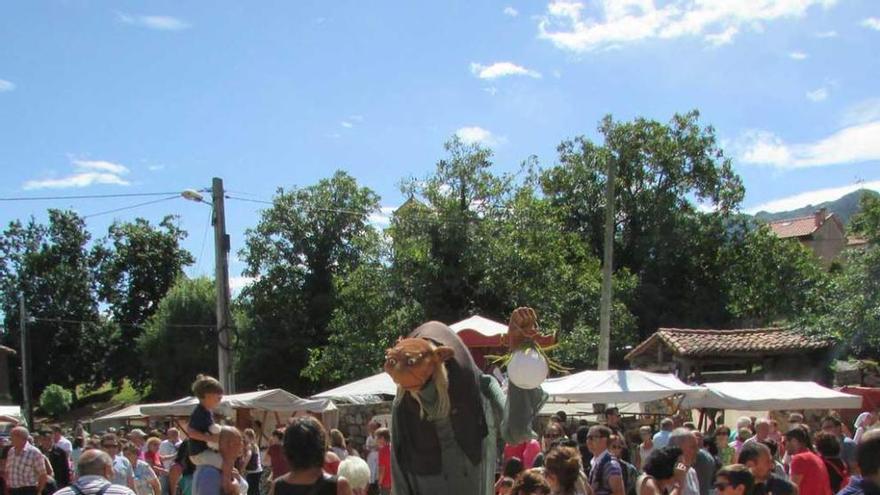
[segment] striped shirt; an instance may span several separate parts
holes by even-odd
[[[9,487],[14,488],[37,487],[40,477],[47,474],[44,456],[38,449],[29,443],[26,443],[23,449],[19,451],[13,447],[9,449],[6,461],[6,480]]]
[[[78,488],[82,495],[96,495],[106,486],[107,488],[103,495],[135,495],[134,491],[125,486],[113,484],[103,477],[90,475],[80,477],[74,485]],[[56,491],[54,495],[79,495],[73,487],[71,486]]]

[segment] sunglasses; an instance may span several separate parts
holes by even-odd
[[[587,440],[594,440],[598,439],[607,438],[607,437],[600,435],[589,435],[585,438],[587,438]]]
[[[732,485],[729,483],[721,482],[717,482],[713,484],[714,488],[719,491],[722,491],[726,489]]]
[[[614,445],[610,445],[609,448],[609,449],[618,450],[622,450],[624,446],[617,444]]]
[[[119,445],[115,444],[102,444],[102,448],[109,449],[117,449]]]
[[[557,434],[545,434],[544,437],[550,439],[554,439],[559,438],[563,435]]]

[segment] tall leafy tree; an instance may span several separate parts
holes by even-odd
[[[180,277],[159,303],[145,324],[145,329],[133,345],[134,351],[141,356],[146,378],[144,385],[148,385],[152,397],[158,400],[169,400],[188,395],[191,383],[197,374],[208,373],[217,376],[217,342],[214,280],[204,277],[193,279]]]
[[[504,301],[482,283],[491,267],[488,259],[491,225],[503,209],[510,191],[510,177],[498,176],[492,173],[491,150],[475,144],[466,144],[455,137],[444,145],[448,156],[437,163],[434,173],[423,180],[412,179],[405,181],[402,188],[412,198],[395,213],[388,232],[392,240],[392,264],[395,280],[405,296],[420,303],[427,318],[447,322],[453,322],[474,312],[482,312],[491,317],[503,318],[507,311]]]
[[[698,111],[675,115],[668,124],[641,118],[622,123],[607,116],[599,125],[600,143],[583,136],[559,145],[559,164],[543,172],[541,176],[542,193],[562,212],[565,229],[580,235],[596,256],[601,256],[607,163],[613,162],[617,172],[615,184],[615,269],[624,268],[637,277],[638,283],[631,307],[637,318],[642,338],[659,326],[668,324],[703,325],[724,320],[716,304],[711,311],[701,306],[700,300],[690,296],[712,293],[703,289],[703,282],[683,275],[688,274],[703,278],[704,264],[712,261],[719,245],[712,246],[712,236],[720,233],[717,225],[708,224],[696,215],[695,202],[711,203],[721,217],[735,209],[744,195],[741,181],[719,147],[713,129],[700,125]],[[717,287],[717,269],[712,268],[705,282]],[[692,238],[693,234],[701,231],[707,234]]]
[[[19,349],[18,299],[20,294],[24,293],[28,314],[33,319],[27,323],[32,361],[31,371],[34,396],[48,384],[55,383],[71,389],[81,384],[99,386],[105,379],[104,360],[108,346],[110,328],[100,319],[94,293],[95,285],[93,268],[87,247],[90,237],[80,216],[70,211],[48,210],[48,224],[42,225],[31,219],[26,225],[18,221],[11,222],[0,238],[0,298],[6,331],[2,336],[6,345]]]
[[[93,248],[92,254],[95,260],[100,300],[107,305],[112,319],[119,327],[112,340],[111,348],[107,362],[109,376],[118,382],[127,377],[139,384],[146,384],[146,376],[135,343],[142,333],[144,324],[157,310],[159,303],[183,272],[184,267],[193,263],[193,256],[180,245],[187,233],[178,227],[174,216],[166,216],[157,226],[144,219],[138,218],[130,222],[115,222],[109,228],[108,235]]]
[[[306,188],[289,191],[279,189],[270,208],[262,212],[258,225],[246,232],[246,244],[240,255],[246,264],[245,275],[255,277],[255,282],[242,291],[241,302],[247,315],[248,327],[241,329],[239,368],[242,385],[284,386],[304,393],[314,386],[299,375],[307,365],[310,349],[324,346],[328,340],[327,328],[338,304],[337,278],[343,279],[356,271],[363,261],[365,251],[378,242],[378,233],[368,222],[368,216],[378,210],[378,196],[367,188],[359,186],[354,178],[343,172],[336,172],[332,177]]]

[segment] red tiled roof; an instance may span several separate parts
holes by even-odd
[[[746,354],[783,354],[825,349],[832,345],[831,341],[806,335],[798,330],[778,328],[769,328],[726,330],[661,328],[629,353],[624,359],[630,360],[642,354],[656,350],[657,346],[662,344],[676,355],[692,357],[737,355]]]
[[[774,221],[769,223],[769,227],[778,237],[782,238],[801,237],[809,235],[815,232],[818,228],[815,217],[811,215],[807,217],[801,217]]]

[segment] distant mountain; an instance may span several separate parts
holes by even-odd
[[[825,207],[829,213],[835,213],[844,224],[848,224],[849,219],[859,211],[859,203],[862,196],[866,194],[873,195],[880,195],[877,191],[862,189],[845,195],[838,199],[833,201],[824,202],[816,205],[808,205],[798,209],[781,212],[768,212],[762,211],[755,214],[754,218],[765,221],[770,221],[800,217],[812,215],[818,210]]]

